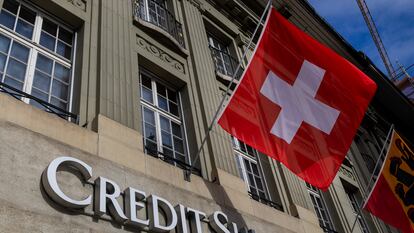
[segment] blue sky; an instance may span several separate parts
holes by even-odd
[[[387,50],[390,59],[395,69],[397,69],[396,60],[405,66],[414,65],[414,0],[365,0],[369,8],[383,42]],[[385,68],[360,11],[357,4],[356,0],[308,0],[320,15],[327,21],[351,44],[358,50],[362,51],[369,56],[374,63],[387,75]],[[409,73],[414,74],[414,66]]]

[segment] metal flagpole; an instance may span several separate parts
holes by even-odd
[[[191,164],[191,166],[189,170],[184,173],[186,177],[184,177],[186,181],[190,181],[190,177],[194,168],[194,165],[200,156],[202,150],[211,132],[213,127],[216,122],[217,118],[223,107],[225,101],[233,83],[241,67],[242,62],[246,56],[248,51],[259,28],[270,7],[272,4],[272,0],[269,0],[260,19],[258,24],[255,29],[243,54],[237,66],[235,71],[233,73],[232,77],[223,97],[221,100],[217,110],[214,115],[209,126],[207,131],[206,134],[203,139],[196,155]]]
[[[366,190],[363,186],[362,188],[364,189],[364,193],[363,198],[360,204],[357,208],[357,215],[353,223],[350,233],[352,233],[356,225],[357,219],[358,221],[359,216],[362,216],[361,209],[365,203],[367,196],[367,191],[369,191],[369,190],[375,174],[375,172],[378,168],[381,163],[384,151],[387,146],[387,143],[390,139],[394,128],[394,124],[392,124],[387,135],[387,137],[380,152],[379,158],[378,158],[373,171],[370,178],[367,187],[366,185]],[[385,155],[386,157],[386,152]]]

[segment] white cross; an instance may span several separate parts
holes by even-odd
[[[271,130],[272,134],[284,140],[290,145],[299,128],[303,121],[322,131],[329,135],[339,115],[339,111],[314,98],[324,77],[325,71],[319,67],[305,60],[302,65],[301,69],[293,86],[284,81],[270,70],[266,79],[261,88],[260,93],[282,108]]]

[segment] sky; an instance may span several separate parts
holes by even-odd
[[[395,70],[398,68],[396,61],[398,60],[403,65],[407,67],[414,63],[414,0],[365,0],[371,13],[389,57]],[[356,0],[308,0],[318,13],[357,50],[362,51],[386,74],[387,73],[373,40],[357,4]],[[409,70],[412,76],[414,73],[414,67]]]

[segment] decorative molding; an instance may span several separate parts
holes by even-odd
[[[69,3],[70,3],[76,7],[77,7],[86,12],[86,4],[87,4],[86,0],[65,0]]]
[[[137,43],[139,47],[147,51],[151,54],[156,57],[163,62],[167,64],[171,67],[184,74],[185,74],[185,71],[183,63],[182,63],[161,49],[154,45],[148,41],[141,37],[137,36]]]

